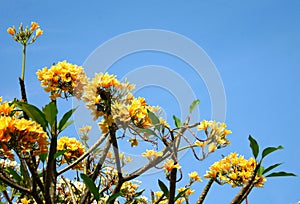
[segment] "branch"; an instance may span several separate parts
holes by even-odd
[[[211,178],[205,187],[202,193],[197,202],[197,204],[201,204],[203,203],[205,198],[206,198],[207,194],[211,187],[214,181],[214,178]]]
[[[31,194],[30,190],[16,183],[8,178],[5,177],[5,175],[4,177],[2,173],[0,173],[0,180],[2,181],[9,186],[18,190],[26,194],[30,194],[29,195]]]

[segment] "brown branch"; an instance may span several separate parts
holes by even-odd
[[[111,144],[110,141],[107,141],[102,152],[102,154],[96,167],[96,168],[93,173],[91,177],[94,182],[99,174],[99,170],[100,171],[105,160],[108,152],[110,148]],[[90,192],[88,188],[86,187],[82,194],[80,201],[81,204],[87,203],[86,202],[86,201],[90,195]]]
[[[29,194],[30,196],[31,192],[30,189],[28,189],[16,183],[9,178],[5,177],[2,173],[1,171],[0,176],[0,180],[9,186],[18,190],[26,194]]]
[[[205,187],[202,193],[197,202],[197,204],[202,204],[208,193],[208,192],[210,189],[214,181],[214,178],[211,178]]]

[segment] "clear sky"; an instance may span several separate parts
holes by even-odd
[[[189,157],[183,157],[182,164],[184,170],[190,167],[202,173],[217,159],[223,154],[236,151],[248,158],[251,154],[247,138],[250,133],[257,139],[261,147],[282,145],[286,149],[277,152],[266,159],[266,166],[278,162],[285,162],[278,170],[290,171],[300,175],[299,142],[300,88],[299,84],[300,74],[300,0],[263,0],[241,1],[237,0],[201,1],[154,0],[102,1],[59,1],[55,0],[46,2],[28,0],[24,1],[2,1],[0,3],[0,66],[2,71],[0,93],[7,101],[19,96],[18,78],[21,68],[21,48],[5,31],[11,25],[17,26],[21,22],[28,25],[32,21],[37,21],[45,33],[33,44],[28,47],[26,83],[29,101],[42,106],[47,102],[47,95],[43,93],[35,76],[36,70],[61,60],[66,60],[80,65],[84,64],[90,55],[98,46],[121,34],[142,29],[158,29],[176,33],[194,42],[205,51],[217,68],[224,86],[226,98],[226,122],[233,133],[229,138],[232,144],[224,149],[220,150],[203,162],[199,162]],[[210,119],[212,110],[210,94],[202,78],[196,78],[191,66],[176,56],[154,51],[137,52],[123,57],[108,68],[96,67],[90,71],[108,69],[112,73],[121,77],[144,66],[154,70],[154,65],[166,70],[173,70],[187,82],[201,102],[200,107],[201,119]],[[299,177],[288,178],[269,178],[263,189],[254,189],[249,198],[249,203],[254,204],[272,203],[277,204],[292,204],[300,200],[299,186],[300,182]],[[178,111],[178,103],[175,99],[183,96],[176,96],[160,84],[153,84],[140,90],[136,93],[147,97],[150,102],[162,106],[168,119],[174,114],[184,117],[185,113]],[[237,190],[227,186],[219,187],[215,185],[209,194],[206,203],[229,203]],[[145,187],[157,190],[156,178],[145,176]],[[171,76],[158,73],[157,77],[162,81],[171,81]],[[196,186],[196,194],[201,192],[205,182]],[[114,53],[118,50],[107,50],[107,53]],[[192,195],[193,201],[198,196]],[[141,74],[140,78],[149,76]],[[187,52],[190,56],[195,53]],[[184,45],[180,45],[184,51]]]

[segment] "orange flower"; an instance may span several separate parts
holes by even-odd
[[[13,36],[15,33],[15,29],[11,27],[10,26],[7,30],[8,33]]]
[[[39,27],[38,23],[34,22],[31,22],[31,29],[32,31],[37,29]]]

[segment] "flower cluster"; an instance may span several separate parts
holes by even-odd
[[[71,163],[84,154],[85,150],[83,147],[82,143],[74,138],[71,138],[64,136],[57,141],[57,150],[60,151],[66,150],[66,152],[64,152],[63,157],[60,162],[63,164],[64,163]],[[82,169],[82,163],[78,163],[74,168],[75,169]]]
[[[248,183],[252,176],[257,164],[256,165],[256,161],[253,157],[248,160],[246,159],[242,156],[240,156],[236,153],[232,153],[225,157],[221,160],[214,163],[206,173],[204,177],[207,178],[211,178],[215,179],[218,183],[224,184],[227,183],[231,185],[233,187],[239,186],[243,186],[244,184]],[[256,187],[262,187],[265,181],[266,181],[265,177],[256,175],[255,177],[255,181],[254,182]]]
[[[135,87],[126,81],[123,83],[117,80],[115,75],[110,75],[107,73],[101,73],[99,74],[95,74],[94,78],[91,81],[84,89],[85,94],[82,98],[86,103],[87,108],[91,110],[95,120],[102,116],[104,116],[113,103],[120,101]]]
[[[144,98],[139,97],[139,98],[136,99],[136,98],[132,100],[131,104],[128,111],[132,121],[133,122],[135,126],[142,128],[146,128],[151,126],[152,125],[151,120],[149,117],[148,112],[151,107],[147,105],[147,104]]]
[[[12,160],[14,159],[13,153],[11,150],[13,149],[18,152],[28,152],[33,151],[34,155],[37,155],[48,152],[48,137],[46,133],[40,125],[34,121],[24,119],[24,118],[20,119],[8,116],[0,116],[0,155],[3,156],[3,155]]]
[[[72,64],[65,61],[61,61],[54,65],[49,69],[45,67],[41,70],[37,70],[38,79],[41,83],[41,86],[44,87],[45,91],[51,93],[50,98],[54,100],[59,97],[66,98],[71,96],[75,96],[79,99],[82,95],[83,90],[83,86],[87,83],[88,80],[84,71],[82,67],[77,65]]]
[[[8,28],[7,31],[13,38],[16,41],[22,44],[22,45],[26,45],[31,44],[36,41],[37,38],[43,34],[43,30],[40,29],[38,23],[34,22],[31,22],[31,25],[29,29],[27,25],[25,29],[21,23],[17,32],[14,26]],[[33,35],[33,33],[35,30],[35,35]],[[31,41],[29,43],[30,37],[31,39]],[[32,36],[34,37],[31,38],[31,35]]]
[[[2,104],[2,97],[0,97],[0,116],[10,116],[12,114],[15,107],[12,103],[7,102],[3,102]]]
[[[208,151],[209,153],[214,152],[217,148],[221,148],[226,146],[230,144],[230,142],[226,137],[227,135],[233,133],[229,130],[225,128],[227,127],[225,123],[219,123],[221,122],[203,120],[198,126],[198,130],[200,131],[204,131],[207,138],[201,141],[197,140],[195,143],[196,146],[199,146],[203,148],[208,145]]]

